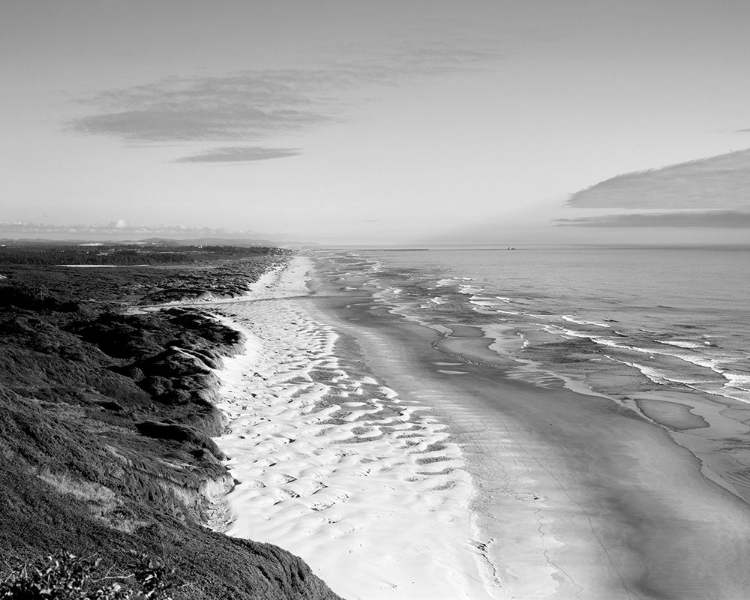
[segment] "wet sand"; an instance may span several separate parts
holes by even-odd
[[[704,475],[707,462],[676,443],[677,436],[713,431],[705,425],[710,419],[666,396],[644,397],[632,409],[602,397],[570,391],[555,380],[540,379],[536,385],[509,375],[503,359],[487,348],[493,342],[467,329],[454,329],[452,338],[385,312],[370,296],[355,289],[364,282],[346,281],[332,285],[322,276],[314,285],[318,295],[311,301],[314,316],[350,337],[370,372],[380,381],[399,392],[404,401],[428,405],[462,447],[478,493],[474,503],[498,583],[499,598],[660,599],[745,599],[750,588],[750,507],[739,498]],[[715,414],[741,428],[739,421],[725,418],[718,406]]]

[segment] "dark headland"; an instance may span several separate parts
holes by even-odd
[[[287,251],[262,247],[146,245],[101,245],[7,244],[0,248],[0,542],[6,567],[60,552],[96,557],[116,569],[132,560],[133,553],[151,555],[174,570],[173,598],[293,599],[334,600],[338,598],[299,558],[275,546],[227,537],[206,527],[222,520],[222,498],[235,485],[212,438],[224,431],[224,416],[213,406],[219,382],[211,370],[242,348],[242,336],[195,307],[175,306],[157,311],[140,310],[143,306],[239,295],[265,271],[287,259]]]

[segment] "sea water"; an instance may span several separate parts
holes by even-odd
[[[538,246],[534,247],[403,250],[356,250],[330,254],[343,278],[353,276],[364,282],[388,311],[448,333],[461,324],[481,328],[485,336],[495,340],[491,348],[509,361],[509,373],[541,383],[557,376],[560,380],[581,382],[591,389],[614,397],[651,389],[692,390],[750,403],[750,247],[720,247],[684,248],[644,247]]]

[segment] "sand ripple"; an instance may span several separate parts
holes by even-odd
[[[451,442],[446,427],[415,401],[402,398],[394,391],[337,356],[339,336],[331,327],[314,321],[298,300],[278,299],[223,305],[227,321],[242,329],[248,338],[246,353],[226,361],[226,368],[219,373],[223,381],[221,409],[229,416],[229,428],[217,442],[230,459],[227,464],[238,483],[228,498],[233,519],[226,529],[228,534],[277,544],[303,557],[334,590],[349,600],[382,598],[491,599],[482,581],[483,545],[475,540],[468,506],[474,491],[459,446]]]

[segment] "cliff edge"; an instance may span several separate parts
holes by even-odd
[[[29,560],[63,550],[80,555],[95,555],[113,566],[127,562],[133,552],[151,554],[174,568],[178,585],[173,598],[200,598],[334,600],[338,599],[301,559],[275,546],[231,538],[210,530],[205,525],[222,519],[222,498],[235,483],[221,461],[224,457],[211,438],[223,432],[225,418],[212,404],[219,384],[212,370],[242,347],[242,336],[195,307],[130,314],[124,309],[153,301],[199,296],[205,289],[216,295],[236,295],[265,270],[285,259],[284,252],[270,249],[211,249],[196,259],[195,249],[168,249],[168,268],[156,257],[150,266],[119,266],[115,269],[62,267],[58,247],[43,247],[36,262],[19,260],[17,254],[0,249],[0,493],[0,544],[7,559]],[[184,252],[186,265],[175,260],[175,252]],[[117,248],[108,258],[117,264]]]

